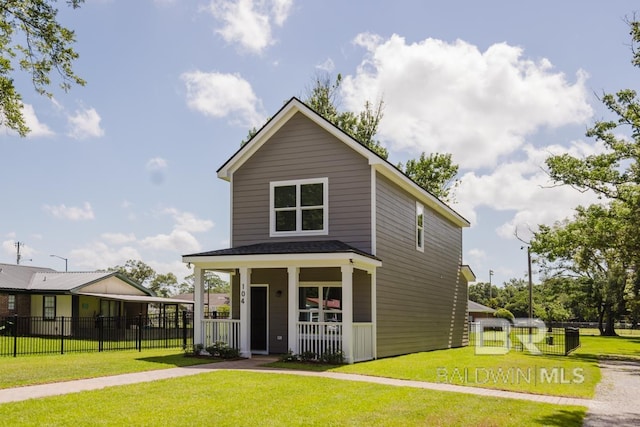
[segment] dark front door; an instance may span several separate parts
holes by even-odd
[[[250,299],[251,303],[251,352],[265,353],[268,351],[267,344],[268,319],[267,298],[267,286],[252,286]]]

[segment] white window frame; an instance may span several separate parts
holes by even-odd
[[[7,305],[7,309],[13,311],[16,309],[16,295],[8,295]]]
[[[328,235],[328,221],[329,213],[328,196],[329,190],[327,177],[322,178],[317,178],[296,180],[278,181],[270,182],[270,237],[297,236],[320,235]],[[301,207],[300,190],[301,186],[306,184],[323,184],[323,205],[321,206],[323,210],[323,226],[321,230],[302,230],[302,211],[309,208],[318,209],[318,206],[308,207]],[[274,204],[275,202],[275,188],[283,186],[296,186],[296,204],[295,208],[296,214],[296,230],[290,231],[276,231],[276,212]]]
[[[299,293],[301,288],[309,288],[311,287],[318,288],[319,301],[317,309],[301,309],[299,306],[299,294],[296,295],[296,304],[297,315],[296,319],[300,319],[301,313],[307,313],[312,320],[304,322],[308,323],[327,323],[325,317],[325,313],[340,314],[341,321],[331,322],[332,323],[337,323],[342,324],[343,320],[344,306],[339,310],[331,309],[333,310],[325,310],[322,302],[324,299],[324,289],[330,287],[342,288],[342,282],[300,282],[297,293]],[[314,314],[317,314],[317,320],[313,321]],[[341,305],[345,302],[341,299]],[[300,322],[302,321],[298,320],[296,321]]]
[[[424,252],[424,246],[425,242],[424,238],[425,218],[425,214],[424,205],[419,202],[416,202],[415,219],[415,229],[416,249],[421,252]],[[422,225],[419,224],[419,219],[422,215]]]

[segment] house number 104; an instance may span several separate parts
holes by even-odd
[[[244,304],[245,302],[245,298],[246,294],[245,289],[245,285],[243,282],[242,286],[241,297],[241,304]]]

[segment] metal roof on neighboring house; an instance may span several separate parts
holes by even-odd
[[[118,272],[103,272],[99,271],[83,272],[58,272],[52,269],[47,268],[27,266],[7,264],[0,264],[0,290],[10,290],[32,292],[52,292],[73,293],[84,287],[108,278],[114,277],[139,290],[151,297],[156,297],[155,292],[141,285],[122,274]]]
[[[468,303],[468,312],[476,312],[493,313],[496,311],[495,309],[488,307],[473,301],[469,300]]]
[[[8,264],[0,263],[0,289],[7,289],[24,290],[30,281],[33,275],[40,272],[55,273],[55,270],[48,268]]]
[[[114,272],[37,272],[32,277],[27,289],[30,290],[53,291],[70,291],[76,288],[87,285],[114,275]]]

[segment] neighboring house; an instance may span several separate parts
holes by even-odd
[[[230,295],[223,293],[207,293],[205,292],[203,297],[204,315],[207,318],[213,318],[220,317],[218,314],[226,308],[227,310],[231,303]],[[194,293],[183,293],[171,297],[172,299],[176,299],[194,301]],[[193,306],[192,304],[187,309],[192,310]]]
[[[134,321],[139,314],[147,315],[149,304],[156,304],[163,308],[167,305],[190,304],[191,302],[157,297],[154,292],[142,286],[120,273],[114,272],[60,272],[47,268],[7,264],[0,264],[0,318],[17,315],[21,317],[33,317],[29,333],[44,334],[56,330],[48,323],[67,318],[94,318],[99,315],[107,317],[123,319],[123,327]],[[73,335],[76,331],[65,331]]]
[[[478,319],[485,318],[494,318],[493,314],[496,310],[473,301],[469,300],[468,303],[468,314],[470,322],[474,322]]]
[[[462,229],[470,223],[444,203],[420,187],[395,167],[333,125],[296,98],[292,98],[262,129],[218,170],[218,176],[231,184],[231,248],[184,255],[183,261],[194,266],[196,294],[195,300],[194,343],[208,344],[221,339],[240,349],[243,356],[259,353],[343,352],[347,361],[352,362],[428,350],[467,345],[467,284],[475,279],[470,267],[462,265]],[[203,320],[203,273],[206,269],[231,274],[232,294],[232,320]]]

